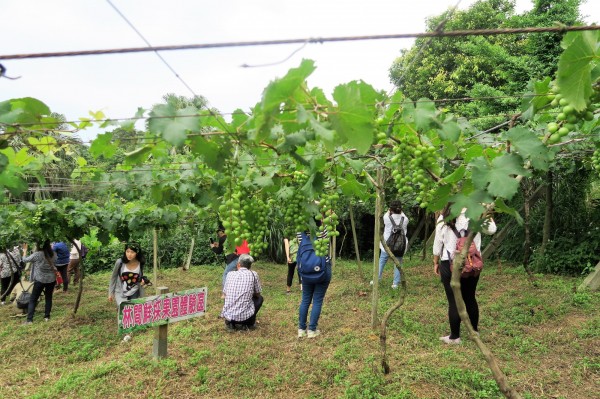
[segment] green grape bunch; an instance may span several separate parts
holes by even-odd
[[[592,164],[592,166],[600,175],[600,149],[596,149],[593,154],[591,160]]]
[[[392,170],[392,176],[399,194],[416,194],[415,199],[419,204],[423,208],[427,207],[432,198],[435,191],[435,182],[429,175],[429,171],[438,169],[439,156],[437,148],[430,145],[424,145],[417,143],[403,142],[393,148],[394,154],[390,160],[390,167]]]
[[[307,226],[307,222],[310,216],[307,211],[307,201],[300,189],[305,185],[308,180],[308,176],[304,173],[300,171],[295,171],[292,175],[292,179],[290,183],[290,187],[292,190],[292,194],[290,198],[285,201],[284,208],[285,235],[292,238],[298,232],[306,231]]]
[[[242,215],[242,199],[245,195],[239,185],[229,185],[225,193],[223,202],[219,208],[219,212],[223,225],[228,236],[228,242],[231,243],[232,241],[235,246],[240,246],[243,242],[244,231],[247,230],[247,225]]]
[[[584,121],[590,121],[594,119],[594,105],[588,100],[586,110],[578,111],[558,92],[558,88],[554,87],[548,97],[551,101],[551,106],[560,108],[560,112],[557,114],[556,121],[548,123],[547,127],[549,135],[547,140],[548,144],[555,144],[561,142],[569,133],[578,131]]]
[[[242,209],[240,213],[242,221],[241,226],[242,233],[241,238],[249,243],[250,251],[253,256],[258,256],[264,253],[268,249],[268,244],[266,240],[269,235],[269,210],[273,208],[274,200],[270,199],[266,202],[259,198],[252,197],[248,195],[242,198]]]
[[[337,231],[337,226],[339,219],[334,210],[336,204],[339,199],[339,195],[336,193],[329,194],[323,193],[319,202],[319,214],[316,215],[316,219],[322,221],[320,230],[318,236],[319,237],[315,242],[315,253],[319,256],[324,256],[328,255],[330,237],[339,236],[339,231]]]

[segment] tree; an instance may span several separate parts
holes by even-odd
[[[561,51],[560,42],[562,35],[558,34],[530,35],[469,36],[453,38],[427,39],[418,39],[413,47],[403,52],[390,68],[390,77],[393,83],[408,97],[414,100],[425,97],[430,99],[498,97],[471,101],[446,102],[445,107],[461,116],[471,118],[475,126],[484,129],[504,121],[506,113],[517,111],[520,99],[507,97],[520,95],[525,89],[529,80],[548,76],[556,70],[556,61]],[[551,26],[557,22],[571,25],[578,21],[580,0],[536,0],[534,9],[521,15],[514,15],[514,2],[509,0],[480,0],[464,11],[448,11],[427,21],[427,29],[432,32],[445,21],[444,30],[509,28],[514,27]],[[482,118],[479,122],[473,118]]]

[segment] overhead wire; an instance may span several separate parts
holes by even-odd
[[[193,50],[223,48],[264,46],[308,43],[312,44],[317,43],[319,44],[337,42],[364,41],[416,38],[439,37],[490,36],[497,35],[543,33],[562,33],[576,31],[600,30],[600,25],[586,25],[582,26],[563,26],[489,29],[456,30],[452,31],[390,34],[355,36],[325,37],[289,39],[212,43],[156,46],[88,50],[14,54],[8,54],[0,55],[0,60],[7,60],[66,57],[134,53],[161,51]]]

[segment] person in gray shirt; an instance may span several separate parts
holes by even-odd
[[[52,303],[53,294],[56,283],[56,274],[58,271],[55,265],[57,257],[53,250],[49,240],[45,240],[42,245],[38,244],[37,249],[29,256],[22,259],[26,263],[31,262],[31,279],[33,282],[33,286],[29,304],[27,318],[25,324],[32,324],[37,303],[42,292],[44,292],[45,302],[45,309],[44,320],[49,322]],[[26,243],[24,246],[24,254],[27,250]]]

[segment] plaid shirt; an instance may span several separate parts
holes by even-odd
[[[256,272],[241,267],[239,270],[230,272],[227,275],[223,291],[225,295],[225,301],[221,316],[227,320],[240,322],[248,319],[254,314],[255,310],[253,300],[253,294],[262,292],[259,278]]]

